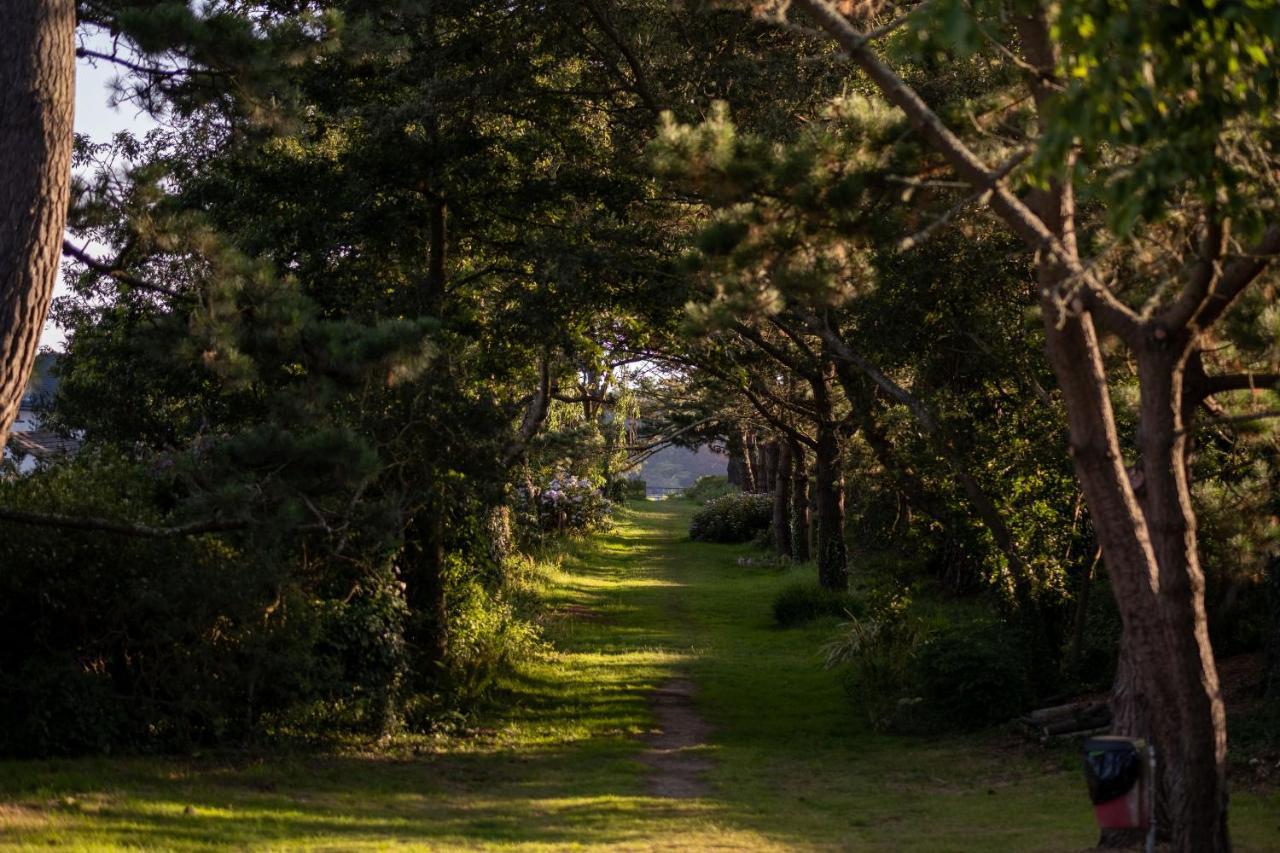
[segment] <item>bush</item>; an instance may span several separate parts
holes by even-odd
[[[449,637],[450,643],[450,657],[447,663],[447,687],[451,694],[451,701],[469,703],[486,695],[494,684],[498,675],[514,662],[531,654],[537,643],[537,632],[534,625],[519,618],[512,605],[501,591],[495,592],[478,583],[460,578],[451,588]]]
[[[727,477],[716,475],[707,475],[698,478],[693,485],[684,489],[683,496],[696,503],[705,505],[712,500],[731,494],[735,494],[740,491],[738,487],[729,483]]]
[[[628,478],[621,481],[623,484],[623,494],[625,498],[644,500],[647,496],[647,484],[645,480],[638,478]]]
[[[366,730],[386,724],[404,667],[402,589],[391,569],[367,573],[355,584],[332,576],[327,583],[271,551],[257,559],[230,537],[203,536],[152,539],[0,522],[0,754],[31,756],[109,751],[184,749],[196,744],[241,741],[294,726],[308,707],[326,706],[320,718]],[[0,484],[0,504],[25,510],[133,519],[150,524],[172,523],[157,510],[174,484],[153,470],[120,457],[87,453],[79,459]]]
[[[845,622],[834,639],[824,648],[828,667],[845,666],[844,683],[850,700],[876,730],[916,731],[971,730],[1006,720],[1025,709],[1033,694],[1022,641],[1015,631],[1002,623],[948,624],[930,631],[920,619],[907,616],[910,601],[897,595],[873,609],[871,617]]]
[[[782,627],[790,627],[802,624],[824,616],[854,617],[862,613],[861,602],[847,592],[828,590],[813,582],[794,583],[783,589],[774,600],[772,607],[775,622]]]
[[[584,532],[605,523],[612,511],[612,504],[608,497],[588,478],[561,472],[550,479],[545,487],[517,488],[516,493],[522,504],[521,521],[540,532]]]
[[[852,705],[865,716],[872,728],[878,730],[912,730],[919,727],[918,721],[920,700],[913,685],[913,662],[920,635],[917,624],[905,617],[905,603],[893,600],[866,619],[854,618],[842,625],[837,634],[824,648],[827,667],[844,666],[843,681],[846,693]]]
[[[768,529],[772,520],[772,497],[768,494],[753,494],[731,493],[712,500],[695,514],[689,528],[690,537],[695,541],[734,543],[750,541],[760,532]]]
[[[955,729],[973,729],[1005,721],[1023,711],[1032,698],[1029,674],[1022,651],[1026,646],[1013,631],[1001,624],[952,626],[935,634],[922,644],[916,657],[916,676],[920,692],[929,714],[939,723]]]

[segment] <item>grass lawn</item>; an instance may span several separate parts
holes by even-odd
[[[509,680],[507,701],[469,735],[419,738],[379,752],[224,754],[202,757],[0,762],[0,848],[325,849],[445,848],[830,849],[913,851],[1081,850],[1096,837],[1077,759],[1071,750],[1043,752],[998,735],[930,740],[882,737],[867,732],[850,713],[835,675],[821,668],[817,652],[835,622],[782,631],[770,625],[770,605],[776,592],[799,575],[734,564],[742,549],[683,541],[691,506],[676,501],[633,505],[612,533],[572,546],[560,568],[550,572],[543,594],[553,613],[547,653]],[[703,752],[710,761],[711,796],[686,801],[649,797],[637,736],[650,728],[649,692],[676,674],[697,683],[696,707],[714,730]],[[1280,792],[1236,791],[1232,800],[1234,834],[1240,851],[1280,850]]]

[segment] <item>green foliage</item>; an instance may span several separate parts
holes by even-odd
[[[811,582],[797,582],[781,590],[772,602],[772,611],[775,623],[785,628],[804,624],[823,617],[854,617],[862,612],[863,607],[860,599],[848,593],[829,590]]]
[[[445,685],[450,703],[456,706],[469,707],[491,690],[499,677],[514,665],[528,658],[536,650],[538,637],[535,627],[516,613],[504,590],[491,590],[474,581],[461,578],[451,586],[450,596],[449,627],[450,648]]]
[[[622,487],[621,490],[623,499],[644,500],[647,496],[647,484],[645,480],[637,477],[628,477],[621,480]]]
[[[866,618],[849,620],[823,648],[827,668],[843,667],[843,684],[850,703],[875,730],[899,729],[912,731],[918,724],[920,699],[914,691],[913,674],[914,656],[920,637],[919,625],[905,615],[905,603],[894,600],[873,609]]]
[[[1061,73],[1069,86],[1052,106],[1045,142],[1037,154],[1044,175],[1062,167],[1070,151],[1081,155],[1077,173],[1107,205],[1113,230],[1126,235],[1141,220],[1161,219],[1185,201],[1185,195],[1220,205],[1223,212],[1253,231],[1275,212],[1267,178],[1275,159],[1270,144],[1280,97],[1280,77],[1273,57],[1280,34],[1280,10],[1272,3],[1193,4],[1173,3],[1132,4],[1103,0],[1074,0],[1060,6],[1054,32],[1062,43]]]
[[[730,493],[710,501],[695,513],[690,523],[689,532],[690,538],[696,541],[729,543],[749,541],[768,528],[772,520],[772,497],[767,494],[752,494]]]
[[[533,531],[544,533],[583,533],[606,523],[613,509],[612,502],[592,480],[560,471],[542,486],[523,486],[515,490],[519,508],[518,518]]]
[[[931,635],[915,652],[914,669],[917,688],[923,701],[923,710],[939,725],[960,730],[978,728],[1007,720],[1025,710],[1032,697],[1031,684],[1025,656],[1026,647],[1015,632],[998,623],[954,625]]]
[[[843,667],[843,679],[851,704],[875,729],[914,732],[976,729],[1003,721],[1024,710],[1033,697],[1027,645],[1009,626],[987,619],[959,618],[942,612],[925,618],[920,607],[903,595],[891,595],[872,605],[866,617],[848,620],[823,649],[828,667]]]
[[[290,718],[312,702],[344,710],[330,726],[379,731],[386,724],[404,667],[401,586],[387,573],[369,575],[344,588],[324,583],[269,551],[254,552],[251,539],[227,536],[149,538],[47,528],[0,522],[6,568],[0,581],[0,693],[6,695],[0,727],[0,752],[33,755],[132,749],[164,750],[204,743],[238,742],[286,727]],[[58,511],[161,525],[176,521],[153,510],[182,487],[171,474],[112,454],[90,454],[19,480],[0,481],[0,504],[29,511]]]
[[[698,478],[693,485],[683,490],[682,496],[698,504],[704,505],[718,498],[739,492],[738,487],[729,483],[727,477],[718,475],[705,475]]]

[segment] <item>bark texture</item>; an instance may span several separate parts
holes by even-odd
[[[5,34],[0,40],[0,448],[6,444],[34,361],[57,275],[68,204],[74,111],[75,0],[0,0],[0,20],[4,20]]]

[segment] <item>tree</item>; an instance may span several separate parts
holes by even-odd
[[[1210,395],[1260,383],[1248,374],[1207,376],[1204,353],[1214,327],[1280,250],[1280,226],[1247,208],[1259,178],[1269,167],[1269,154],[1233,145],[1233,132],[1251,133],[1251,117],[1277,103],[1276,77],[1264,56],[1276,11],[1241,8],[1225,19],[1181,7],[1157,12],[1086,3],[1065,5],[1055,16],[1041,7],[1011,10],[1007,29],[983,5],[973,17],[953,3],[920,12],[918,33],[950,13],[954,25],[941,36],[971,52],[988,39],[1023,72],[1040,123],[1031,140],[992,167],[871,46],[904,21],[864,34],[825,0],[800,0],[795,4],[833,38],[889,102],[903,111],[920,137],[1035,254],[1047,351],[1066,405],[1073,460],[1110,572],[1125,627],[1121,678],[1117,698],[1121,732],[1149,733],[1163,757],[1163,793],[1175,846],[1181,850],[1226,850],[1225,720],[1204,610],[1204,576],[1199,561],[1188,471],[1190,425],[1197,406]],[[1159,279],[1143,307],[1134,309],[1100,274],[1079,232],[1088,220],[1075,203],[1077,183],[1091,188],[1109,207],[1106,225],[1119,237],[1168,210],[1184,210],[1199,234],[1182,229],[1164,265],[1144,272]],[[1136,359],[1141,397],[1136,438],[1139,459],[1127,468],[1110,394],[1101,335],[1116,338]],[[1019,195],[1008,176],[1029,155],[1036,167],[1035,191]],[[1141,34],[1151,49],[1140,57],[1124,56],[1121,39]],[[1110,161],[1100,146],[1120,147]],[[1099,120],[1097,116],[1120,114],[1124,121]]]
[[[74,69],[77,56],[113,63],[133,76],[128,96],[154,111],[170,106],[186,112],[234,88],[258,120],[275,116],[279,108],[264,109],[264,91],[277,106],[287,94],[274,83],[281,64],[303,58],[327,37],[326,22],[309,14],[258,16],[234,7],[208,9],[202,14],[176,0],[39,0],[33,3],[8,2],[0,10],[15,26],[0,55],[0,83],[7,94],[0,125],[0,138],[10,159],[9,175],[0,186],[6,219],[0,225],[5,236],[0,244],[0,448],[4,447],[33,363],[57,276],[69,198],[75,100]],[[105,54],[76,46],[77,27],[105,30],[117,37],[115,51]],[[140,63],[127,57],[119,38],[139,53]]]
[[[75,0],[6,0],[0,10],[9,30],[0,49],[0,149],[6,152],[5,176],[0,181],[0,301],[0,449],[6,445],[34,361],[57,275],[69,194],[74,108],[74,48],[76,9]]]

